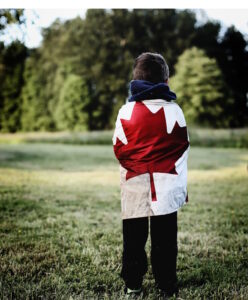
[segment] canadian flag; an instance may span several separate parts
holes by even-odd
[[[123,218],[130,218],[171,213],[175,211],[187,201],[187,159],[189,148],[189,139],[185,119],[182,110],[176,103],[158,99],[153,99],[140,102],[130,102],[122,106],[117,117],[116,126],[113,138],[114,152],[121,165],[121,180],[122,212]]]

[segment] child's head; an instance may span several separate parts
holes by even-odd
[[[145,52],[147,53],[143,53],[136,58],[134,63],[133,70],[133,80],[144,80],[149,81],[154,83],[167,82],[169,77],[169,69],[167,64],[165,60],[161,54],[155,53]]]

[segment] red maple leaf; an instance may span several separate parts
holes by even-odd
[[[136,102],[133,109],[131,119],[129,120],[121,119],[121,121],[128,143],[124,144],[117,138],[116,144],[114,146],[114,151],[117,158],[125,169],[127,169],[126,180],[145,173],[150,173],[150,180],[152,197],[152,201],[156,201],[156,194],[152,173],[157,172],[162,173],[177,174],[175,167],[175,163],[182,155],[188,147],[189,144],[187,136],[187,127],[180,127],[176,121],[174,128],[170,134],[167,133],[167,126],[163,107],[153,114],[142,102]]]

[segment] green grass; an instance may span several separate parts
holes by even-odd
[[[60,143],[67,144],[90,145],[108,145],[112,144],[113,130],[107,130],[105,131],[77,132],[50,132],[12,133],[0,133],[0,144],[37,143]],[[237,148],[248,148],[248,128],[232,129],[213,129],[203,128],[189,127],[190,142],[192,146],[211,147],[224,147],[228,148],[232,147]]]
[[[36,144],[0,144],[0,299],[125,299],[123,292],[123,283],[120,277],[122,243],[120,209],[119,170],[110,145],[89,146],[34,143]],[[248,196],[247,171],[248,153],[245,149],[196,148],[192,147],[189,162],[189,203],[179,211],[179,237],[178,274],[181,299],[248,299],[248,256],[247,252],[248,240]],[[144,299],[158,299],[150,267],[144,279]],[[150,246],[149,240],[147,244],[148,258]]]

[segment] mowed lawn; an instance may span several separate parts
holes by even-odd
[[[125,299],[123,292],[123,283],[120,278],[122,242],[120,208],[119,169],[110,146],[90,146],[47,144],[0,145],[0,299]],[[180,299],[248,299],[248,174],[247,169],[248,151],[244,149],[196,148],[191,147],[189,163],[189,203],[179,211],[179,240],[178,271]],[[144,299],[158,299],[150,267],[144,279]],[[147,247],[148,259],[150,246],[148,241]]]

